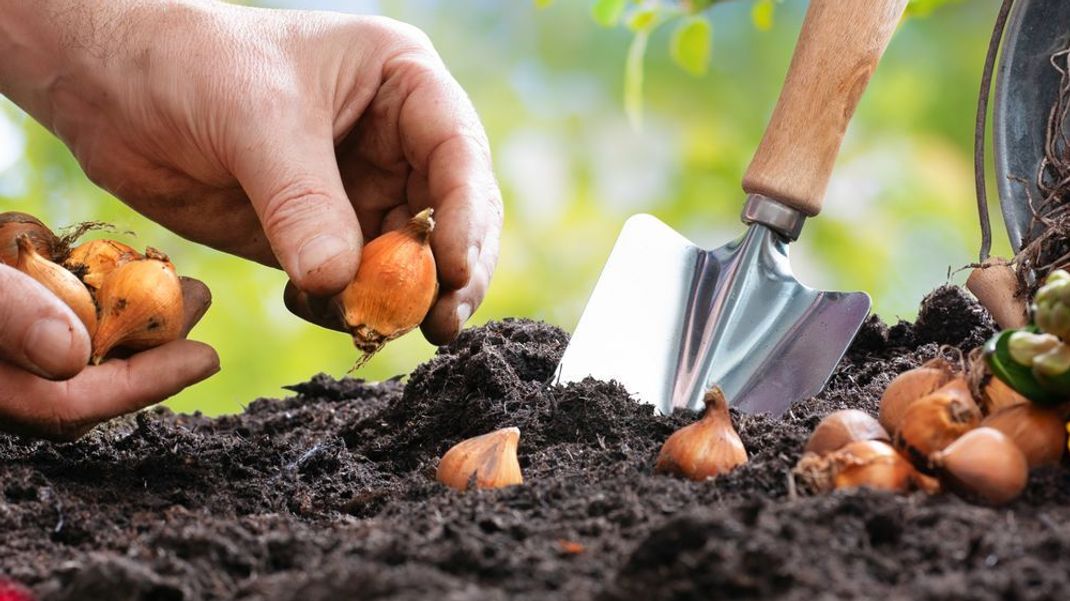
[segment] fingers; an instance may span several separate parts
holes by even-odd
[[[205,344],[184,340],[178,340],[137,354],[125,360],[111,360],[100,365],[88,368],[75,377],[65,382],[48,381],[11,365],[0,363],[0,413],[4,429],[60,440],[71,440],[80,436],[97,424],[117,416],[136,411],[172,396],[188,386],[205,379],[219,371],[219,359],[214,350]]]
[[[410,203],[416,210],[423,204],[435,208],[436,230],[431,240],[444,293],[425,322],[424,331],[432,342],[441,343],[452,338],[482,300],[497,260],[497,251],[503,216],[501,197],[492,169],[488,142],[473,106],[458,84],[444,69],[416,62],[398,68],[414,69],[417,74],[399,116],[399,126],[406,154],[416,171],[410,179]]]
[[[85,367],[89,355],[84,354],[78,357],[80,364],[72,378],[61,382],[50,381],[25,370],[19,362],[0,363],[0,428],[60,440],[69,440],[77,438],[102,421],[137,410],[170,397],[189,385],[209,377],[220,369],[218,357],[212,348],[201,343],[178,340],[162,346],[141,352],[126,359],[112,359],[99,366]],[[198,280],[183,277],[184,337],[204,315],[211,303],[211,294],[206,286]],[[6,285],[4,268],[0,267],[0,285]],[[1,339],[0,348],[9,348]]]
[[[355,213],[345,193],[338,170],[329,121],[285,125],[295,116],[287,115],[269,126],[277,129],[264,131],[265,124],[258,124],[238,152],[234,168],[235,175],[248,195],[277,258],[292,280],[303,290],[320,295],[332,294],[341,290],[354,276],[359,262],[361,234]]]
[[[330,297],[320,297],[314,296],[300,290],[291,282],[287,282],[284,292],[284,304],[291,313],[305,320],[325,328],[342,332],[348,331],[334,302]]]
[[[399,205],[389,211],[382,217],[381,228],[383,232],[393,231],[399,229],[407,224],[413,217],[413,212],[407,206]]]
[[[82,371],[88,363],[91,343],[89,334],[82,323],[67,306],[43,286],[24,274],[5,265],[0,265],[0,358],[23,369],[46,378],[67,379]]]
[[[185,338],[206,313],[210,306],[212,301],[211,293],[207,286],[202,282],[193,278],[180,276],[183,298],[183,327],[180,337]]]
[[[488,237],[480,255],[473,263],[472,275],[468,283],[460,289],[451,291],[443,291],[421,325],[421,329],[427,340],[433,344],[442,345],[451,342],[457,335],[482,301],[485,295],[498,258],[498,238],[496,234]]]

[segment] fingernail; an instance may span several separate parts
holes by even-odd
[[[297,270],[300,275],[304,276],[314,272],[342,253],[354,251],[349,244],[337,236],[329,234],[320,234],[305,242],[299,250]]]
[[[471,304],[466,303],[462,303],[457,307],[456,311],[457,319],[458,317],[459,326],[463,328],[464,325],[471,316],[472,312]]]
[[[66,375],[70,368],[69,354],[74,342],[74,334],[73,327],[66,321],[52,318],[38,319],[29,329],[24,339],[24,352],[26,357],[37,369],[40,374],[47,377],[60,377]]]

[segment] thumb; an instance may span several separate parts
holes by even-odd
[[[10,267],[0,264],[0,359],[49,379],[68,379],[79,373],[88,363],[91,346],[90,337],[84,326],[69,307],[42,285],[24,274]]]
[[[234,174],[249,197],[276,257],[289,276],[301,289],[313,294],[328,295],[339,292],[352,280],[358,267],[362,236],[355,212],[345,192],[338,169],[331,130],[325,127],[323,132],[308,127],[289,132],[284,127],[269,133],[259,130],[251,134],[255,138],[242,146],[234,167]]]

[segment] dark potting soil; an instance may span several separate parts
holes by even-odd
[[[880,392],[895,375],[955,346],[967,352],[994,332],[989,315],[957,288],[944,287],[925,300],[917,323],[888,326],[871,317],[822,395],[796,404],[783,418],[732,415],[752,460],[732,473],[700,484],[652,474],[653,461],[664,438],[696,416],[685,412],[658,418],[615,385],[591,381],[569,386],[547,385],[568,336],[550,325],[513,319],[466,331],[408,378],[375,384],[317,376],[283,400],[255,400],[243,414],[213,419],[155,410],[111,423],[72,445],[0,437],[0,573],[32,587],[45,600],[127,600],[542,599],[1066,599],[1070,593],[1070,472],[1060,467],[1034,473],[1025,496],[1007,508],[975,507],[953,496],[895,495],[862,490],[810,497],[792,487],[790,472],[811,429],[828,413],[848,406],[875,412]],[[524,485],[495,491],[454,492],[433,480],[437,456],[460,439],[506,426],[519,426]]]

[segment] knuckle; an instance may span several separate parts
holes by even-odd
[[[485,132],[477,122],[472,123],[467,123],[462,125],[457,135],[469,148],[472,153],[482,161],[484,165],[489,166],[492,164],[492,158],[489,141]]]
[[[265,231],[271,234],[285,231],[306,223],[311,219],[323,214],[329,197],[324,185],[311,179],[296,179],[282,186],[270,195],[264,209],[262,218]]]
[[[413,25],[386,17],[372,17],[371,22],[384,41],[396,47],[407,47],[414,49],[432,51],[433,45],[428,35],[421,29]]]
[[[492,169],[493,161],[488,139],[482,127],[477,123],[466,123],[462,122],[456,124],[451,132],[428,152],[426,161],[431,162],[439,155],[458,155],[470,158],[476,161],[482,180],[493,179]]]

